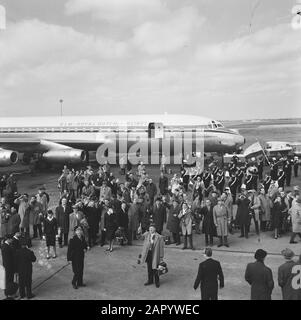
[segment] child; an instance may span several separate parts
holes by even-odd
[[[50,257],[50,248],[52,245],[54,253],[53,258],[55,258],[57,257],[56,252],[56,243],[57,226],[57,222],[56,218],[55,218],[52,210],[48,210],[47,213],[47,218],[45,219],[44,226],[44,230],[46,237],[47,255],[47,259],[51,258]]]

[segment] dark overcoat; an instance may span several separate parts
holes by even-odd
[[[215,260],[209,257],[208,259],[199,264],[198,274],[194,284],[194,290],[200,285],[201,292],[202,298],[208,296],[208,295],[213,296],[217,296],[218,288],[218,280],[220,283],[220,287],[224,287],[224,277],[220,262]]]
[[[271,296],[274,285],[273,277],[271,269],[266,266],[263,262],[256,261],[248,264],[245,273],[245,279],[251,286],[251,300],[271,300]]]
[[[57,220],[58,228],[61,228],[61,232],[64,233],[68,233],[69,231],[69,216],[72,212],[72,209],[68,206],[66,206],[66,210],[64,211],[63,207],[61,205],[55,208],[55,215]]]
[[[201,208],[201,216],[203,220],[202,228],[202,232],[205,234],[216,236],[216,228],[214,223],[213,212],[213,206],[210,206],[210,210],[208,210],[207,206],[205,206]]]
[[[153,220],[156,226],[156,231],[160,233],[163,229],[164,222],[166,222],[166,207],[160,203],[159,208],[155,203],[153,207],[153,213],[152,211],[153,216]]]
[[[181,209],[180,205],[178,205],[175,207],[172,205],[171,207],[170,205],[168,217],[167,224],[166,228],[172,233],[179,233],[180,231],[180,220],[178,217],[179,214]]]
[[[33,251],[25,247],[18,250],[17,249],[16,256],[16,264],[17,272],[19,275],[19,279],[22,279],[22,282],[24,282],[26,286],[26,284],[31,284],[32,280],[32,263],[36,261],[36,257]]]
[[[251,218],[249,211],[250,213],[249,207],[250,201],[247,197],[243,199],[241,199],[239,198],[236,203],[237,203],[237,207],[236,222],[238,225],[242,225],[244,224],[249,225],[250,223],[250,216]]]

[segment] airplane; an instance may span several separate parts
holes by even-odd
[[[89,151],[97,151],[101,145],[119,143],[126,139],[128,148],[137,142],[137,136],[149,142],[158,141],[162,144],[165,140],[173,137],[174,141],[188,142],[184,140],[185,132],[192,132],[202,131],[204,140],[204,152],[214,152],[223,153],[240,152],[246,139],[236,130],[225,128],[221,122],[204,117],[179,114],[150,114],[148,115],[120,115],[86,116],[34,117],[22,117],[0,118],[0,166],[8,166],[16,163],[19,158],[19,153],[23,153],[23,162],[28,163],[37,156],[40,161],[51,164],[58,163],[78,164],[87,163],[89,156]],[[173,152],[171,144],[170,149]],[[115,153],[118,154],[118,148]]]

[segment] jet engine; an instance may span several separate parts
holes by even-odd
[[[75,164],[80,164],[86,161],[87,157],[86,152],[82,150],[78,149],[61,149],[59,150],[50,150],[43,154],[42,155],[42,160],[43,160],[49,163],[59,163],[66,164],[64,163]]]
[[[0,150],[0,166],[4,166],[2,167],[9,166],[15,164],[18,160],[18,156],[17,152],[9,150],[1,149]]]

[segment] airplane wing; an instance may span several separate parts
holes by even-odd
[[[37,152],[52,150],[72,149],[71,147],[58,143],[53,142],[48,140],[43,140],[32,138],[0,138],[0,148],[5,149],[12,149],[21,152],[25,152],[28,150],[33,150]]]

